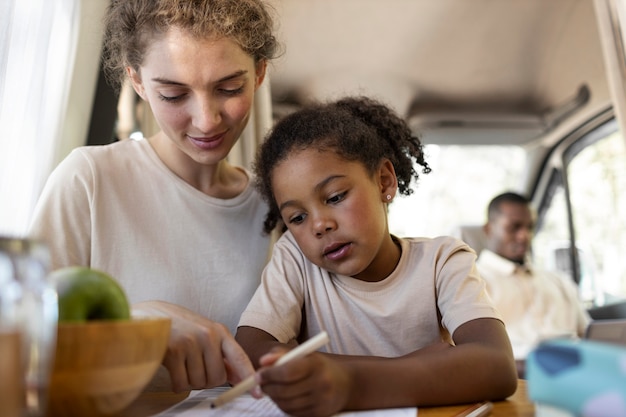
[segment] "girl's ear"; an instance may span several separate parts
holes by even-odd
[[[129,66],[126,69],[127,74],[132,84],[133,88],[136,92],[142,99],[147,101],[145,96],[145,92],[142,81],[140,76],[135,69]]]
[[[397,191],[398,184],[396,175],[394,167],[391,161],[386,158],[381,164],[379,169],[378,176],[379,181],[380,191],[381,200],[386,203],[390,203],[396,195]]]

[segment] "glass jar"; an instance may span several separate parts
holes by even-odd
[[[44,243],[32,240],[0,236],[0,328],[18,331],[21,336],[23,380],[25,396],[24,400],[26,415],[34,417],[45,416],[48,388],[55,353],[58,312],[57,294],[54,287],[48,282],[49,264],[49,251]]]

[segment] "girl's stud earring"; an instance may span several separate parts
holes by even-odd
[[[386,197],[388,201],[391,200],[391,195],[388,194]]]

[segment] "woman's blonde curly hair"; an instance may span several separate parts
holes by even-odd
[[[138,71],[143,61],[147,48],[157,37],[164,34],[172,27],[178,27],[201,39],[227,37],[235,42],[257,62],[274,58],[278,54],[279,44],[273,33],[274,29],[274,21],[270,13],[274,10],[262,0],[112,0],[108,8],[104,23],[103,69],[108,81],[118,90],[125,76],[125,67],[129,66]]]

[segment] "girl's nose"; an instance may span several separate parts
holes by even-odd
[[[320,237],[331,231],[336,230],[337,226],[336,222],[327,216],[317,216],[313,223],[314,227],[314,232],[317,237]]]

